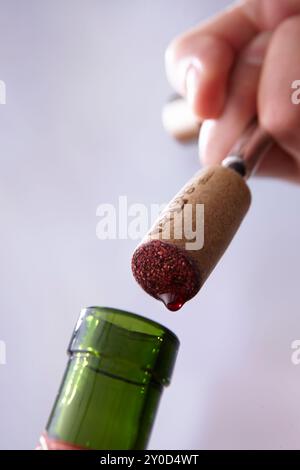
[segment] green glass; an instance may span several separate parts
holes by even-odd
[[[68,350],[69,362],[55,403],[46,428],[47,436],[51,439],[71,444],[80,448],[109,450],[118,449],[126,450],[146,448],[163,388],[169,384],[179,345],[178,339],[171,331],[157,323],[137,315],[119,310],[101,307],[90,307],[82,311],[74,331]]]

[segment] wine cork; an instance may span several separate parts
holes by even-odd
[[[250,206],[251,200],[250,190],[241,176],[232,169],[220,166],[215,166],[204,170],[194,176],[171,201],[133,254],[132,263],[132,269],[134,277],[144,290],[154,297],[164,302],[170,310],[177,310],[188,300],[195,296],[210,274],[227,248],[239,227]]]

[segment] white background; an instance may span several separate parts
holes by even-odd
[[[253,206],[236,239],[200,294],[179,313],[171,314],[138,287],[131,276],[130,260],[136,241],[99,241],[96,237],[96,207],[102,203],[117,203],[118,195],[127,195],[129,203],[141,202],[146,204],[167,202],[199,167],[196,147],[178,145],[165,134],[160,123],[160,109],[170,91],[164,75],[163,57],[165,48],[172,37],[223,7],[227,1],[161,0],[26,0],[1,0],[0,5],[0,78],[7,84],[7,105],[0,105],[0,238],[0,338],[7,344],[7,366],[0,366],[0,445],[2,449],[33,448],[48,418],[67,359],[65,350],[81,307],[88,305],[105,305],[133,311],[150,317],[169,326],[181,338],[181,347],[171,387],[165,391],[150,443],[151,448],[207,449],[300,448],[300,368],[291,364],[291,341],[300,338],[300,259],[299,230],[300,188],[272,180],[252,181]]]

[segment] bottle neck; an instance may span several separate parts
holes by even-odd
[[[162,385],[152,380],[145,384],[119,378],[101,370],[101,359],[85,353],[76,353],[71,356],[60,390],[46,429],[46,439],[50,440],[50,445],[70,445],[74,448],[93,449],[145,449],[149,438],[162,390]]]
[[[61,386],[44,434],[41,440],[41,448],[51,449],[70,448],[109,450],[118,449],[129,450],[146,448],[163,387],[169,384],[179,343],[177,338],[166,328],[152,321],[131,313],[103,307],[90,307],[83,310],[76,325],[68,348],[69,360]]]

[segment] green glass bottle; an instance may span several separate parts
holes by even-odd
[[[39,450],[73,449],[95,449],[112,450],[116,449],[129,450],[146,448],[163,388],[169,384],[179,345],[178,339],[171,331],[157,323],[137,315],[115,309],[99,307],[90,307],[82,310],[68,348],[69,360],[57,397],[44,434],[40,438]]]

